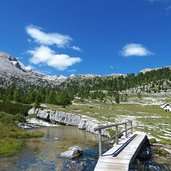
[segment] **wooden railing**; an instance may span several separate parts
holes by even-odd
[[[128,132],[130,129],[130,133],[133,134],[133,128],[132,121],[126,121],[128,122],[123,122],[118,124],[114,124],[102,126],[100,126],[94,129],[94,131],[98,131],[99,137],[99,156],[102,156],[102,143],[106,141],[114,139],[115,137],[115,143],[118,144],[119,142],[118,140],[120,136],[122,136],[123,133],[125,133],[125,136],[127,139],[128,135],[129,132]],[[105,139],[105,141],[102,141],[102,130],[104,129],[113,128],[111,127],[115,127],[116,132],[114,136],[107,139]],[[124,125],[124,130],[120,132],[119,131],[119,126],[122,126],[120,125]]]

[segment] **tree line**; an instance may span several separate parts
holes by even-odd
[[[98,76],[91,78],[84,78],[76,77],[72,79],[68,79],[64,82],[58,86],[54,87],[41,87],[31,86],[26,83],[24,87],[20,87],[17,85],[15,80],[13,80],[13,83],[9,86],[5,88],[0,87],[0,100],[5,101],[11,101],[21,103],[30,104],[34,103],[36,107],[41,103],[45,103],[61,105],[65,106],[66,105],[71,104],[73,99],[77,96],[82,100],[90,98],[91,99],[95,99],[104,100],[107,96],[114,97],[116,103],[119,103],[120,99],[127,100],[128,96],[127,94],[123,95],[120,94],[121,91],[140,86],[142,91],[148,91],[145,89],[146,85],[150,84],[150,88],[156,90],[156,86],[158,86],[158,91],[165,89],[171,88],[169,81],[171,81],[171,72],[170,68],[161,68],[163,69],[154,70],[144,73],[140,73],[136,75],[134,74],[129,74],[125,76],[116,76],[118,77],[110,76],[104,76],[100,77]],[[164,80],[167,80],[165,86],[163,86]]]

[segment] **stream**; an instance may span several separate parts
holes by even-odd
[[[29,131],[35,131],[33,130],[39,131],[44,133],[44,137],[38,138],[30,138],[25,140],[25,144],[23,149],[17,154],[9,157],[0,157],[0,171],[93,171],[98,159],[98,136],[79,129],[77,127],[67,126],[58,126],[54,127],[40,127]],[[165,163],[157,163],[152,160],[145,162],[145,165],[139,165],[137,162],[134,169],[130,169],[130,171],[171,171],[171,162],[170,160]],[[66,151],[70,146],[77,146],[81,147],[83,151],[83,155],[77,159],[71,160],[64,158],[62,158],[58,155],[62,152]]]
[[[35,130],[45,133],[44,137],[40,138],[30,138],[25,141],[25,147],[16,155],[8,157],[0,157],[0,170],[3,171],[55,171],[72,170],[76,171],[77,170],[93,171],[97,161],[98,157],[98,136],[78,129],[77,127],[67,126],[57,126],[55,127],[46,127],[38,128]],[[77,145],[83,149],[83,155],[77,159],[73,160],[66,159],[59,156],[60,153],[66,151],[70,147]]]

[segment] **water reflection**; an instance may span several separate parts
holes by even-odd
[[[84,150],[84,154],[77,160],[75,160],[75,167],[76,165],[82,170],[87,170],[87,168],[92,171],[97,161],[98,155],[98,145],[97,147],[98,138],[97,136],[84,131],[79,130],[75,127],[60,126],[58,127],[50,127],[38,128],[37,130],[45,133],[45,136],[41,138],[27,139],[25,143],[25,146],[22,151],[18,154],[14,156],[10,157],[6,157],[0,158],[0,170],[5,171],[49,171],[66,170],[71,170],[71,160],[64,159],[59,157],[60,153],[66,150],[71,146],[76,145],[80,147]],[[82,168],[78,165],[83,166]]]
[[[98,159],[98,136],[92,134],[85,131],[80,130],[76,127],[62,126],[56,127],[48,127],[38,128],[37,130],[45,133],[44,137],[40,138],[26,139],[24,148],[18,154],[10,157],[0,157],[0,171],[93,171],[95,166]],[[140,165],[136,164],[136,171],[171,171],[171,162],[159,164],[151,160],[152,161],[147,161],[144,165]],[[73,160],[64,159],[59,157],[60,153],[66,150],[70,147],[76,145],[81,147],[84,151],[82,156],[77,159]]]

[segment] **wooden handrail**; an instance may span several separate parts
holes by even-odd
[[[109,138],[104,139],[106,140],[102,140],[102,143],[109,141],[110,141],[116,137],[116,136],[120,137],[120,135],[122,135],[125,131],[125,136],[127,139],[126,135],[126,131],[127,131],[131,130],[131,126],[130,128],[127,128],[127,130],[120,132],[118,134],[111,137]],[[127,136],[128,136],[128,135],[127,134]]]
[[[108,139],[107,140],[107,141],[113,138],[115,138],[115,143],[118,144],[119,142],[118,140],[119,136],[123,134],[124,132],[125,134],[126,139],[128,136],[128,131],[131,130],[131,134],[133,134],[133,128],[132,121],[126,121],[128,122],[123,122],[121,123],[108,125],[102,126],[100,126],[96,128],[94,128],[94,131],[98,131],[99,137],[99,156],[102,156],[102,142],[105,142],[103,141],[102,140],[102,136],[101,132],[104,128],[105,129],[109,128],[114,127],[116,128],[116,132],[115,136],[111,137]],[[124,131],[120,132],[119,131],[119,126],[121,125],[125,125],[125,127]],[[128,129],[127,124],[130,123],[130,127]]]
[[[126,121],[128,122],[123,122],[118,124],[114,124],[101,126],[94,128],[94,131],[99,131],[99,130],[108,128],[117,126],[122,125],[133,121]]]

